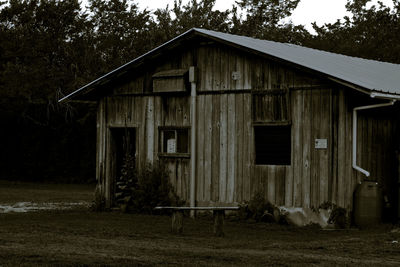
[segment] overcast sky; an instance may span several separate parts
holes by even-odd
[[[346,0],[301,0],[297,8],[294,12],[291,18],[292,22],[296,25],[300,24],[305,25],[308,30],[311,30],[311,23],[316,21],[319,26],[323,25],[325,23],[334,22],[338,19],[344,18],[342,16],[348,15],[345,8]],[[153,10],[160,8],[165,8],[167,4],[173,7],[174,0],[137,0],[135,1],[142,9],[147,8]],[[222,10],[230,9],[236,0],[216,0],[215,9]],[[392,7],[392,0],[380,0],[386,5]],[[186,3],[190,0],[182,0],[183,3]],[[376,0],[370,1],[376,4]]]

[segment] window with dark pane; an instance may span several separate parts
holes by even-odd
[[[184,128],[185,129],[181,129],[167,128],[169,129],[165,129],[161,130],[161,140],[162,146],[161,144],[162,149],[161,151],[162,153],[171,154],[180,154],[189,153],[189,148],[188,141],[189,143],[188,133],[188,129]]]
[[[176,153],[176,132],[173,130],[164,130],[163,133],[163,152],[170,153]]]
[[[255,140],[255,165],[291,165],[291,125],[277,126],[273,126],[254,126]]]
[[[180,129],[182,130],[177,130],[177,153],[187,153],[189,152],[188,147],[188,141],[189,143],[188,136],[188,129]]]

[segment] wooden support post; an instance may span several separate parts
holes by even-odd
[[[181,234],[183,231],[183,210],[174,210],[172,216],[172,232],[177,234]]]
[[[223,227],[224,223],[225,211],[223,210],[213,210],[214,224],[214,234],[215,236],[220,237],[224,236]]]

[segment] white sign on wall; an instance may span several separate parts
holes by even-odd
[[[315,149],[327,149],[328,147],[328,143],[327,139],[315,139]]]
[[[167,142],[167,153],[176,153],[176,139],[168,139]]]

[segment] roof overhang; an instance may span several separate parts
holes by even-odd
[[[59,102],[72,99],[84,94],[88,93],[97,87],[105,84],[112,79],[120,77],[125,74],[130,70],[141,65],[145,60],[150,58],[154,58],[161,54],[165,50],[171,49],[176,47],[180,45],[180,41],[185,40],[191,37],[196,33],[196,29],[192,28],[184,33],[151,50],[148,52],[105,74],[83,86],[69,94],[59,99]]]
[[[328,79],[339,84],[341,84],[345,86],[368,95],[372,98],[383,99],[396,100],[400,100],[400,95],[396,94],[384,93],[378,91],[370,90],[366,89],[351,83],[338,79],[334,77],[328,77]]]

